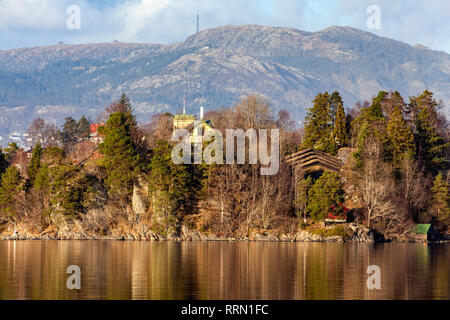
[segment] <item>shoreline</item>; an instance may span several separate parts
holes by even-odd
[[[312,242],[319,243],[328,243],[359,244],[373,243],[371,244],[394,243],[408,243],[415,244],[419,243],[428,244],[450,244],[449,240],[432,241],[410,240],[395,240],[375,242],[363,241],[359,242],[351,241],[342,241],[320,240],[246,240],[242,239],[236,240],[221,239],[213,240],[168,240],[170,239],[162,240],[135,240],[112,238],[84,239],[60,239],[32,238],[8,238],[4,237],[0,238],[0,242],[7,241],[111,241],[144,242],[195,242],[199,243],[214,242],[248,242],[271,243],[308,243]]]
[[[366,243],[378,244],[383,243],[412,243],[435,244],[448,244],[450,241],[445,239],[434,241],[424,240],[420,239],[404,238],[385,239],[380,241],[370,240],[365,241],[361,240],[346,239],[336,236],[324,238],[297,239],[296,237],[293,238],[288,236],[281,238],[231,238],[207,237],[200,239],[187,239],[167,237],[160,237],[157,239],[147,239],[127,237],[67,237],[35,236],[19,237],[3,235],[0,235],[0,241],[81,241],[124,241],[147,242],[270,242],[274,243],[289,242],[291,243],[298,242],[308,243],[306,242],[339,243],[349,244]]]
[[[296,232],[286,233],[274,231],[263,231],[250,233],[248,236],[234,236],[226,237],[187,228],[184,224],[178,232],[168,232],[163,234],[159,234],[146,228],[138,227],[126,231],[112,230],[109,235],[100,235],[89,230],[82,230],[78,229],[66,230],[57,229],[50,232],[37,233],[31,232],[24,228],[20,228],[13,231],[10,228],[7,233],[0,234],[0,241],[8,241],[19,240],[23,241],[30,240],[40,241],[53,240],[59,241],[64,240],[135,241],[160,241],[183,242],[206,242],[210,241],[233,242],[330,242],[353,243],[450,243],[449,236],[441,234],[440,237],[429,240],[426,235],[411,234],[395,235],[397,234],[383,235],[379,234],[373,230],[357,223],[350,223],[346,226],[345,233],[332,235],[322,234],[312,231],[300,230]]]

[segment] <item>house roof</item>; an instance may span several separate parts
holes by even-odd
[[[91,124],[89,128],[91,134],[92,133],[96,133],[98,132],[98,128],[101,126],[104,126],[104,124]]]
[[[213,124],[212,120],[204,120],[204,123],[208,125],[209,127],[214,128],[214,124]]]
[[[201,121],[202,128],[206,126],[212,129],[214,128],[213,124],[211,120],[199,120],[197,121]],[[186,130],[190,132],[192,132],[195,126],[195,124],[196,123],[192,122],[184,128]]]
[[[417,224],[415,229],[411,232],[413,233],[418,234],[427,234],[431,226],[431,224]]]
[[[174,119],[177,120],[195,120],[195,115],[185,114],[181,114],[179,115],[174,115]]]

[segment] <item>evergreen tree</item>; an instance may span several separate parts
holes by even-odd
[[[444,180],[443,176],[440,172],[435,178],[433,186],[431,190],[432,196],[431,206],[431,210],[438,220],[446,223],[447,227],[450,226],[450,194],[449,189],[450,187],[448,183]]]
[[[41,160],[42,148],[40,143],[37,143],[34,148],[30,162],[27,169],[28,180],[27,181],[27,188],[31,187],[34,183],[35,178],[38,171],[41,165]]]
[[[189,199],[192,194],[192,176],[187,165],[175,165],[171,159],[171,147],[168,142],[162,141],[158,141],[152,158],[149,167],[149,175],[148,175],[150,199],[154,213],[158,217],[168,219],[177,212],[181,213],[187,211]]]
[[[433,97],[433,93],[427,90],[425,90],[421,95],[414,97],[410,97],[410,102],[406,109],[411,118],[413,123],[416,121],[419,113],[423,108],[427,108],[430,116],[431,122],[436,125],[438,114],[437,112],[438,104]]]
[[[380,91],[377,96],[373,99],[373,103],[369,109],[368,115],[370,119],[379,119],[383,118],[382,104],[388,94],[388,93],[384,91]]]
[[[379,105],[382,112],[383,116],[389,119],[391,114],[397,106],[402,111],[406,111],[406,106],[404,101],[401,95],[398,91],[390,92],[380,91],[376,99],[377,103],[379,102]]]
[[[21,182],[20,173],[16,167],[12,166],[8,167],[1,177],[0,188],[0,208],[2,213],[10,216],[14,214],[14,210],[15,198],[20,190],[20,186]]]
[[[110,115],[104,127],[101,127],[101,133],[105,135],[104,140],[99,147],[101,153],[105,156],[103,162],[107,175],[106,184],[111,194],[115,194],[122,198],[128,197],[131,191],[136,177],[139,171],[139,157],[135,146],[131,138],[130,123],[129,119],[130,115],[120,112],[115,112]]]
[[[326,218],[328,211],[334,203],[342,203],[344,199],[343,196],[343,191],[341,187],[341,183],[339,179],[339,175],[334,172],[324,172],[319,179],[317,179],[313,185],[309,190],[308,194],[309,198],[309,201],[307,206],[307,210],[312,219],[316,220],[320,220]]]
[[[375,139],[380,146],[387,146],[386,122],[381,109],[381,102],[384,98],[387,92],[380,91],[377,97],[373,98],[372,104],[368,107],[362,108],[360,113],[356,119],[352,123],[352,127],[357,131],[356,144],[357,150],[353,155],[356,161],[356,166],[361,168],[363,165],[363,161],[361,156],[365,151],[367,144],[367,139],[371,138]]]
[[[63,164],[57,167],[53,168],[49,171],[51,197],[51,201],[53,205],[54,212],[55,212],[68,216],[74,217],[81,212],[83,212],[86,201],[86,194],[93,191],[90,187],[92,177],[88,175],[78,175],[78,169],[72,165],[67,165]]]
[[[394,167],[398,168],[402,165],[402,161],[405,156],[411,158],[414,156],[414,139],[411,128],[403,117],[402,112],[399,106],[395,106],[393,110],[390,115],[390,118],[387,124],[387,137],[388,139],[386,148],[388,153],[388,158],[394,163]]]
[[[130,100],[126,94],[122,93],[121,97],[117,105],[116,111],[122,112],[126,115],[128,124],[130,129],[131,138],[137,149],[140,154],[143,154],[145,150],[142,139],[143,136],[139,129],[135,115]]]
[[[6,156],[3,152],[2,148],[0,146],[0,176],[1,176],[8,166],[8,160],[7,162]]]
[[[306,118],[305,119],[305,133],[303,145],[303,148],[312,148],[329,153],[334,154],[336,150],[332,135],[333,126],[330,111],[330,96],[326,91],[324,94],[320,93],[317,95],[313,101],[313,106],[308,109]]]
[[[77,137],[82,139],[86,139],[89,137],[90,131],[90,124],[89,122],[83,114],[82,116],[77,123]]]
[[[330,100],[330,114],[332,122],[335,122],[336,115],[339,107],[339,105],[343,106],[343,101],[338,91],[334,91],[331,95]]]
[[[131,114],[133,112],[130,100],[127,95],[123,92],[119,101],[119,103],[125,107],[126,111],[127,111]]]
[[[344,109],[341,103],[337,107],[335,119],[334,123],[333,136],[334,140],[336,144],[337,148],[341,148],[347,146],[349,141],[347,128],[346,127],[346,117]]]
[[[63,126],[62,133],[62,139],[64,143],[69,143],[74,142],[77,140],[78,132],[78,126],[76,120],[71,117],[66,117],[65,122]]]
[[[10,142],[6,148],[4,150],[6,154],[6,157],[8,161],[11,159],[12,159],[19,149],[19,147],[17,143],[15,142]]]
[[[419,163],[420,163],[426,167],[427,171],[435,173],[439,170],[444,169],[446,165],[445,162],[444,151],[448,146],[448,142],[441,138],[437,132],[436,127],[432,119],[432,114],[430,114],[430,110],[427,106],[423,106],[417,115],[416,124],[416,143]]]

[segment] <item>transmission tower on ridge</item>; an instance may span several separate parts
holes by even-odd
[[[196,31],[198,34],[199,30],[199,15],[197,10],[197,27]]]

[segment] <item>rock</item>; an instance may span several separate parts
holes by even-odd
[[[258,241],[271,241],[271,239],[266,235],[260,234],[256,234],[253,239],[253,240]]]
[[[132,205],[133,211],[137,216],[142,215],[146,213],[148,209],[148,206],[145,200],[146,200],[146,195],[148,191],[146,188],[135,184],[133,188],[132,201]]]
[[[365,226],[359,225],[355,223],[351,223],[350,225],[349,223],[349,228],[352,232],[353,230],[353,235],[346,239],[347,242],[373,242],[375,241],[375,237],[373,231]]]
[[[345,148],[340,148],[338,151],[337,158],[341,160],[343,163],[347,163],[347,162],[351,156],[351,154],[357,150],[358,149],[354,148],[344,147]]]
[[[341,242],[343,241],[342,237],[338,236],[330,236],[332,237],[328,237],[327,236],[326,241],[337,242]]]
[[[90,207],[94,208],[96,207],[100,207],[106,204],[107,198],[108,198],[106,189],[100,181],[96,180],[92,185],[91,187],[92,187],[94,191],[90,202]]]
[[[282,241],[289,241],[290,239],[288,235],[284,234],[283,234],[278,238]]]
[[[172,232],[168,234],[167,239],[168,240],[173,241],[175,241],[179,240],[178,235],[174,232]]]

